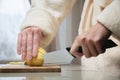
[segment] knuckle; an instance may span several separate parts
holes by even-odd
[[[26,39],[23,39],[23,44],[27,43],[26,42]]]
[[[26,43],[26,39],[23,39],[22,41],[22,45],[25,45]]]
[[[93,42],[94,41],[90,38],[89,37],[86,41],[89,43]]]
[[[99,45],[100,44],[100,40],[98,39],[94,40],[93,41],[95,45]]]
[[[28,48],[27,46],[27,52],[30,52],[32,49],[33,48],[29,46]]]
[[[98,40],[94,40],[94,43],[97,44],[100,42]]]
[[[32,45],[32,43],[33,43],[31,39],[28,39],[27,44]]]
[[[32,31],[32,28],[29,28],[25,31],[28,32],[32,33],[33,29]]]
[[[84,43],[86,41],[86,37],[84,36],[80,36],[82,37],[78,37],[78,39],[80,43]]]
[[[40,30],[39,29],[35,29],[34,32],[36,34],[40,34]]]
[[[22,47],[21,49],[21,53],[25,53],[25,47]]]

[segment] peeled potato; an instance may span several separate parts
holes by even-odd
[[[26,60],[25,64],[27,65],[34,66],[39,66],[43,65],[44,59],[43,58],[43,54],[47,53],[46,52],[43,48],[39,48],[38,53],[38,55],[37,56],[32,58],[31,60]]]

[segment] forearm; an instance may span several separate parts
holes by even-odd
[[[97,21],[104,25],[107,29],[108,29],[115,35],[120,38],[120,10],[119,12],[120,6],[120,0],[114,0],[109,6],[105,8],[101,14],[97,17]]]
[[[57,31],[58,27],[68,13],[71,9],[76,0],[58,0],[60,1],[54,0],[48,0],[50,1],[42,0],[31,0],[31,4],[32,8],[31,9],[28,13],[26,17],[22,26],[22,29],[29,26],[33,26],[38,27],[42,30],[43,36],[41,42],[41,46],[45,46],[49,44],[51,42]]]

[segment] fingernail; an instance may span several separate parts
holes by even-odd
[[[22,56],[22,61],[26,60],[25,59],[23,55]]]
[[[21,53],[20,50],[17,51],[18,55],[22,54]]]
[[[33,53],[33,57],[36,57],[38,55],[34,54]]]
[[[30,56],[28,56],[28,60],[31,60],[33,58]]]

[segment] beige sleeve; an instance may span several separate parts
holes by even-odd
[[[58,27],[63,20],[67,14],[71,9],[76,0],[31,0],[31,7],[32,7],[26,16],[24,22],[23,20],[23,24],[21,28],[23,29],[27,27],[32,26],[38,27],[42,30],[43,34],[42,38],[40,42],[40,46],[43,47],[47,46],[52,40],[54,37],[57,31]]]
[[[102,24],[112,32],[115,36],[120,38],[120,0],[113,0],[111,4],[104,9],[101,14],[97,17],[97,21],[101,23]]]

